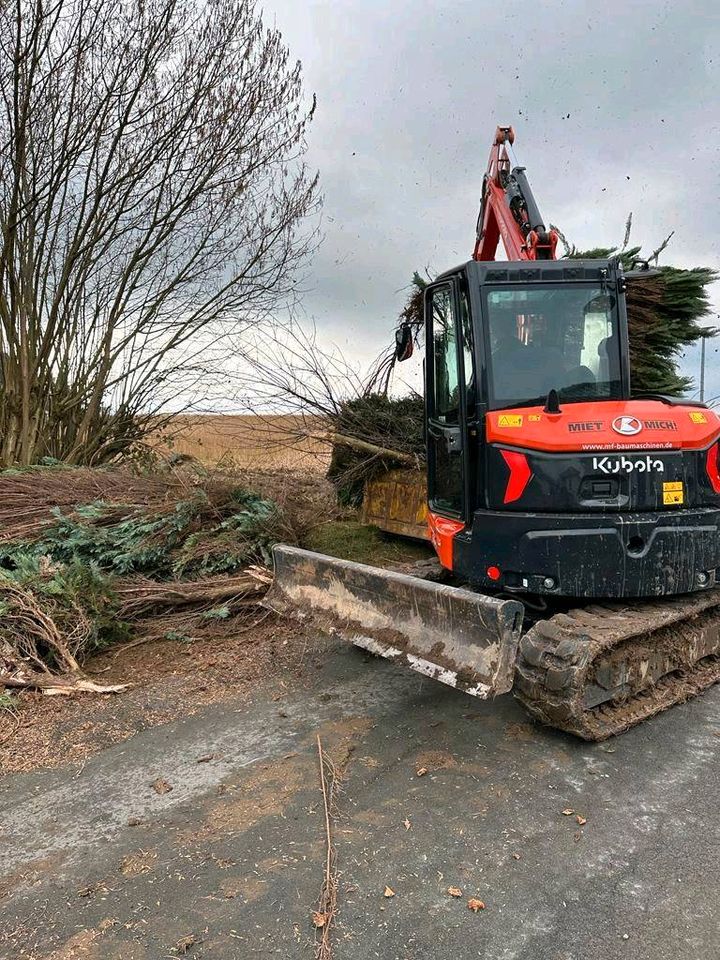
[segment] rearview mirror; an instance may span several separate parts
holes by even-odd
[[[584,314],[593,313],[607,313],[613,310],[615,306],[615,297],[608,294],[600,294],[592,299],[585,305]]]
[[[397,361],[403,361],[409,359],[413,353],[414,345],[412,331],[411,327],[407,322],[403,322],[396,331],[395,357]]]

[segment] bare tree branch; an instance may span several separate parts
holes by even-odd
[[[0,398],[0,462],[28,464],[46,455],[80,463],[123,445],[120,431],[132,423],[141,434],[171,381],[177,385],[182,373],[177,359],[200,344],[207,347],[251,328],[293,295],[298,270],[315,239],[308,218],[317,207],[317,178],[304,166],[305,136],[315,108],[304,101],[299,64],[292,64],[278,31],[265,29],[254,0],[216,0],[198,5],[190,0],[49,0],[11,0],[0,8],[0,367],[4,389]]]

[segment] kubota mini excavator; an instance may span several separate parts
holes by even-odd
[[[512,127],[498,128],[484,182],[473,260],[441,275],[425,292],[427,489],[429,532],[441,564],[461,586],[435,582],[282,546],[275,548],[275,583],[268,602],[276,608],[301,607],[326,617],[354,643],[482,698],[511,690],[539,720],[592,741],[606,738],[696,693],[720,679],[720,419],[704,405],[662,396],[631,397],[625,290],[628,281],[618,260],[556,260],[557,233],[544,225],[523,169],[514,159]],[[557,611],[523,629],[540,599]],[[398,355],[409,353],[408,331],[401,331]],[[494,262],[501,239],[509,262]]]

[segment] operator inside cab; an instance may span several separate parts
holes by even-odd
[[[517,313],[517,308],[508,303],[495,311],[492,332],[492,371],[497,396],[513,400],[529,399],[545,394],[552,388],[546,386],[550,372],[557,369],[561,358],[558,350],[554,356],[533,340],[527,341],[523,336],[526,331],[526,317]]]
[[[614,329],[614,319],[611,300],[596,288],[576,290],[558,288],[553,291],[545,289],[528,290],[498,289],[490,291],[487,298],[491,405],[497,407],[541,402],[551,390],[557,390],[561,400],[579,400],[617,396],[620,388],[619,349]]]

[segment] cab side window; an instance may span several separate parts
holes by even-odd
[[[459,423],[460,407],[460,385],[459,381],[456,322],[452,287],[449,284],[437,287],[432,291],[433,381],[433,419],[441,423],[454,424]]]
[[[460,309],[460,325],[462,332],[462,346],[466,392],[466,408],[469,415],[474,412],[476,400],[472,329],[467,292],[461,288],[459,293]]]

